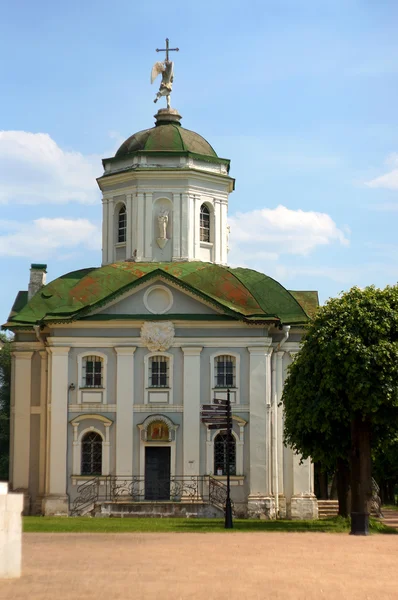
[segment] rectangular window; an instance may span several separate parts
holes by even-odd
[[[151,357],[149,363],[149,387],[154,387],[159,388],[168,387],[168,358],[161,356],[157,356],[155,357]]]
[[[231,356],[216,356],[215,375],[215,387],[228,388],[235,387],[235,358]]]
[[[82,387],[89,387],[102,388],[103,386],[102,382],[103,378],[102,365],[102,358],[94,356],[83,357],[82,368]]]
[[[122,207],[119,212],[118,219],[118,243],[122,243],[126,242],[127,218],[126,207]]]

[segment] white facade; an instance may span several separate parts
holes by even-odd
[[[96,493],[105,497],[112,476],[120,482],[118,499],[133,500],[137,484],[142,485],[140,499],[149,504],[155,497],[148,483],[166,477],[170,499],[205,503],[211,485],[221,485],[226,479],[224,433],[203,423],[200,414],[202,404],[211,404],[215,398],[224,398],[230,388],[233,415],[232,464],[232,497],[239,514],[257,517],[317,517],[317,504],[313,488],[313,470],[310,461],[303,461],[283,444],[283,409],[280,404],[287,367],[298,350],[303,329],[285,327],[285,334],[272,322],[246,322],[222,311],[222,306],[196,288],[187,289],[177,279],[155,272],[153,277],[85,313],[83,321],[78,318],[68,323],[49,322],[43,327],[15,329],[13,364],[10,485],[25,494],[25,513],[69,514],[79,498],[90,495],[94,488],[83,487],[95,481]],[[103,266],[123,261],[126,272],[135,263],[203,261],[225,266],[227,259],[227,218],[228,196],[234,187],[225,165],[215,159],[203,160],[188,155],[151,157],[144,154],[104,160],[105,175],[98,180],[103,196]],[[197,481],[201,477],[201,486],[192,497],[192,485],[177,493],[178,481]]]
[[[123,260],[134,260],[138,262],[153,262],[199,260],[223,264],[227,264],[228,238],[227,213],[228,209],[228,197],[234,186],[234,180],[228,176],[227,166],[210,157],[206,161],[189,156],[152,156],[148,154],[104,160],[104,176],[98,179],[102,194],[103,211],[102,258],[103,265]],[[204,205],[209,211],[210,229],[208,239],[201,239],[201,209]],[[159,214],[168,213],[165,235],[159,231]],[[120,210],[125,211],[125,235],[119,235]]]

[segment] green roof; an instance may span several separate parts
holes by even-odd
[[[314,303],[314,292],[290,292],[272,278],[250,269],[233,268],[197,261],[195,262],[151,263],[119,262],[98,268],[90,268],[68,273],[45,286],[26,304],[26,298],[18,295],[8,322],[2,327],[11,329],[15,327],[58,322],[67,322],[87,318],[95,321],[96,315],[89,317],[92,311],[101,307],[140,284],[161,277],[199,297],[212,304],[224,317],[250,322],[274,322],[288,324],[303,324],[309,321],[310,308]],[[166,315],[159,315],[158,318],[164,319]],[[106,317],[111,319],[112,315]]]
[[[190,152],[196,154],[209,156],[218,158],[216,153],[210,144],[200,135],[192,131],[185,129],[177,123],[169,123],[165,124],[159,124],[152,128],[138,132],[129,137],[120,147],[116,153],[115,157],[119,158],[138,151],[149,152],[163,152],[168,151],[180,153]]]

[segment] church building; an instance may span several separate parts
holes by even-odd
[[[319,304],[316,291],[289,291],[273,279],[252,269],[228,267],[228,199],[234,188],[229,159],[221,158],[202,136],[181,126],[181,117],[175,109],[168,108],[157,111],[155,126],[131,135],[112,157],[103,159],[103,175],[97,180],[103,197],[102,266],[80,268],[46,284],[46,264],[31,264],[28,291],[18,292],[5,328],[13,332],[10,489],[25,493],[25,514],[64,515],[92,514],[221,516],[225,495],[228,463],[235,515],[266,518],[317,518],[318,510],[313,484],[313,465],[283,445],[283,408],[280,401],[288,366],[298,351],[304,328]],[[200,408],[226,398],[228,389],[232,405],[232,433],[229,441],[224,426],[203,422]]]

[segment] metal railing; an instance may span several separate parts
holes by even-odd
[[[115,475],[111,475],[104,477],[93,477],[80,484],[77,488],[77,495],[72,504],[71,515],[81,515],[93,509],[96,504],[103,502],[146,502],[150,503],[175,502],[208,503],[223,511],[224,511],[227,497],[227,487],[224,483],[209,475],[199,476],[173,476],[164,480],[160,479],[153,481],[142,476],[135,476],[127,477]]]

